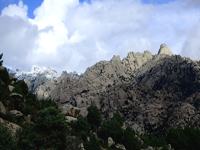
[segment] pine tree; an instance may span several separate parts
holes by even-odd
[[[3,55],[3,54],[4,53],[0,54],[0,66],[2,66],[3,62],[3,60],[1,60]]]

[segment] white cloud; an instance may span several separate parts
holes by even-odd
[[[1,16],[8,16],[12,17],[19,16],[22,18],[26,18],[27,16],[28,7],[25,5],[22,4],[24,3],[20,0],[18,3],[18,5],[14,4],[12,6],[12,4],[7,7],[5,7],[2,11]]]
[[[28,7],[21,1],[16,5],[10,5],[2,10],[0,18],[0,49],[2,49],[4,54],[4,64],[14,68],[25,69],[30,68],[34,65],[45,67],[52,67],[60,72],[64,70],[69,71],[77,70],[83,72],[88,67],[92,66],[98,61],[111,59],[113,55],[120,55],[121,59],[126,56],[129,51],[142,52],[149,49],[155,55],[158,51],[160,44],[165,43],[174,53],[179,54],[188,55],[193,58],[198,56],[200,46],[198,40],[200,37],[200,26],[199,28],[200,11],[198,8],[199,0],[179,0],[165,4],[159,5],[151,5],[144,4],[139,0],[94,0],[89,3],[85,2],[80,4],[78,0],[44,0],[41,6],[34,11],[35,16],[34,20],[28,18],[27,13]]]

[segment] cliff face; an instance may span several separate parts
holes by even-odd
[[[119,112],[123,117],[125,121],[125,124],[130,126],[140,133],[149,132],[165,134],[171,126],[177,127],[179,125],[184,126],[188,125],[196,127],[200,125],[198,121],[200,118],[199,113],[200,101],[200,62],[191,60],[188,58],[183,58],[178,55],[174,55],[165,44],[162,44],[157,55],[152,55],[148,50],[143,53],[137,53],[129,52],[127,57],[121,61],[120,56],[115,56],[109,61],[102,61],[87,69],[86,71],[80,79],[63,78],[54,89],[51,94],[51,98],[60,105],[68,103],[81,108],[81,114],[86,116],[87,112],[86,109],[89,105],[94,104],[100,109],[104,117],[108,119],[112,117],[114,113]]]

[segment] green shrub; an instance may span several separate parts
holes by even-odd
[[[36,123],[34,124],[29,125],[26,129],[21,132],[19,137],[20,137],[19,147],[22,149],[24,148],[23,144],[26,145],[27,149],[31,149],[31,147],[34,147],[34,149],[56,149],[54,150],[64,149],[66,146],[66,127],[65,118],[63,114],[62,114],[60,110],[54,107],[49,107],[42,110],[37,113],[38,117]]]
[[[90,129],[90,124],[88,123],[88,119],[86,117],[78,116],[77,120],[74,127],[75,127],[75,131],[77,135],[78,134],[82,131],[86,132],[87,136],[89,134],[91,127]]]
[[[18,148],[24,150],[31,150],[36,148],[35,143],[37,135],[35,131],[35,129],[34,124],[30,123],[32,124],[23,127],[18,133],[19,140],[18,143]]]
[[[167,143],[166,142],[165,137],[160,136],[156,136],[152,134],[148,135],[144,134],[145,135],[140,135],[141,140],[143,140],[146,146],[149,146],[150,145],[154,147],[165,147]]]
[[[14,87],[13,93],[18,93],[24,96],[25,96],[30,93],[28,92],[28,88],[27,84],[23,81],[25,80],[20,80],[18,81],[15,83],[14,82],[15,89]]]
[[[7,69],[2,69],[4,70],[0,70],[0,78],[2,82],[6,85],[8,85],[10,81],[9,79],[9,75]]]
[[[99,136],[100,137],[106,141],[109,138],[107,137],[112,137],[115,142],[120,143],[122,139],[123,131],[119,122],[114,119],[109,121],[103,122],[103,124],[101,124],[98,134]]]
[[[17,84],[13,90],[13,93],[17,93],[23,95],[23,93],[21,87],[18,85]]]
[[[96,128],[94,127],[98,128],[100,125],[102,121],[102,117],[101,114],[96,106],[91,105],[91,106],[87,108],[88,112],[87,118],[89,123],[90,123],[91,127]]]
[[[0,149],[3,150],[16,150],[17,144],[15,140],[13,140],[12,136],[11,138],[11,134],[8,130],[7,132],[7,129],[0,124]]]
[[[4,53],[0,54],[0,66],[2,66],[3,62],[3,60],[1,60],[3,55],[3,54]]]
[[[23,108],[22,113],[25,115],[31,114],[31,112],[33,109],[33,107],[29,105],[27,105]]]
[[[42,109],[53,106],[54,107],[58,108],[58,105],[53,101],[49,99],[47,100],[42,99],[44,100],[40,100],[41,106]]]
[[[115,120],[119,122],[122,127],[123,125],[123,121],[124,123],[123,119],[119,113],[115,113],[112,119],[110,120]]]
[[[135,133],[133,129],[132,128],[128,126],[124,132],[123,137],[123,142],[122,142],[126,148],[126,150],[139,150],[141,149],[141,145],[140,144],[135,137]]]
[[[82,139],[85,143],[87,139],[87,135],[88,135],[85,131],[81,131],[80,134],[82,138]]]
[[[85,150],[101,150],[100,144],[98,140],[96,139],[95,135],[93,135],[90,137],[90,141],[86,141],[88,142],[84,143],[84,146]]]
[[[165,141],[164,137],[160,136],[156,136],[152,134],[151,135],[150,134],[148,138],[149,140],[149,145],[150,145],[154,147],[162,147],[166,145],[166,141]]]
[[[1,78],[0,80],[0,100],[2,100],[6,98],[6,91],[5,86],[4,88],[2,81],[1,83]]]
[[[198,128],[186,127],[184,129],[180,127],[176,128],[172,128],[170,129],[168,134],[166,138],[167,138],[167,143],[170,143],[174,149],[189,150],[187,149],[194,150],[200,149],[200,130]]]

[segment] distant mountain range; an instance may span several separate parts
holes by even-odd
[[[24,71],[17,69],[14,71],[10,69],[7,69],[9,74],[13,75],[13,76],[19,80],[23,80],[27,83],[29,90],[30,91],[31,91],[38,96],[39,99],[48,99],[49,97],[49,93],[61,79],[66,77],[74,79],[79,79],[82,75],[82,73],[74,71],[75,72],[70,72],[68,73],[65,71],[61,74],[54,70],[48,67],[41,68],[37,67],[34,67],[32,71]]]
[[[14,71],[10,69],[8,69],[9,74],[13,75],[15,77],[19,80],[23,80],[27,79],[30,80],[34,80],[39,76],[45,77],[45,78],[49,79],[53,79],[54,81],[58,81],[57,80],[61,75],[61,74],[54,70],[48,67],[45,67],[41,69],[42,68],[37,67],[33,67],[33,70],[31,71],[24,71],[17,69],[15,70],[17,71]],[[67,73],[68,76],[74,78],[80,78],[82,74],[82,73],[74,71],[74,72]]]

